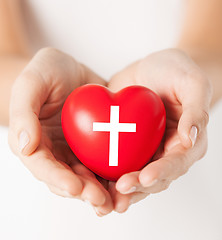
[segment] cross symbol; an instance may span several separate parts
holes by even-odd
[[[110,111],[110,122],[93,122],[93,131],[111,132],[110,133],[110,137],[109,156],[109,166],[118,166],[118,148],[119,136],[119,132],[136,132],[136,123],[119,123],[119,106],[111,106]]]

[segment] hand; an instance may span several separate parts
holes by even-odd
[[[115,92],[127,86],[135,84],[146,86],[155,92],[161,97],[166,109],[166,127],[165,136],[151,162],[140,171],[132,172],[124,175],[115,183],[110,184],[111,188],[110,191],[114,200],[114,209],[119,212],[126,211],[129,205],[143,199],[151,193],[156,193],[167,189],[171,182],[187,172],[193,163],[203,157],[207,149],[207,139],[206,128],[208,121],[208,113],[212,92],[210,83],[200,69],[186,54],[179,50],[171,49],[154,53],[143,59],[133,64],[114,76],[109,83],[109,88]]]
[[[39,51],[16,80],[12,88],[10,108],[9,141],[10,146],[14,153],[21,159],[24,164],[32,173],[36,178],[46,183],[50,190],[59,196],[78,198],[91,203],[99,215],[109,213],[113,208],[112,200],[107,189],[107,182],[103,180],[98,181],[95,175],[79,161],[71,151],[64,138],[61,126],[61,112],[63,104],[69,94],[77,87],[87,82],[106,83],[101,78],[84,66],[76,61],[71,57],[57,50],[50,48],[46,48]]]

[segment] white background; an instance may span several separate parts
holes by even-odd
[[[94,239],[103,240],[119,239],[186,240],[200,239],[205,240],[222,240],[222,190],[221,186],[222,180],[222,160],[220,152],[222,127],[222,102],[212,111],[209,126],[209,147],[208,152],[204,159],[195,164],[186,175],[174,182],[168,190],[159,194],[152,195],[138,204],[131,206],[129,210],[123,214],[112,213],[104,218],[98,218],[90,206],[78,200],[66,199],[53,195],[44,184],[37,181],[10,151],[7,142],[7,128],[0,127],[0,159],[1,163],[0,172],[0,239],[9,240],[19,239],[23,240],[74,239]],[[51,45],[69,53],[90,67],[108,80],[110,76],[131,62],[161,48],[173,47],[179,34],[183,7],[180,1],[172,0],[139,0],[135,1],[119,0],[78,0],[72,1],[46,0],[28,0],[25,8],[27,21],[30,33],[37,46]]]

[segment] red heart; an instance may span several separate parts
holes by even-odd
[[[65,138],[74,153],[82,163],[95,173],[105,179],[115,181],[122,175],[126,173],[139,170],[148,163],[159,146],[165,130],[166,118],[165,108],[159,96],[152,91],[145,87],[136,85],[127,87],[116,93],[112,92],[106,88],[100,85],[88,84],[75,89],[68,97],[63,107],[62,114],[62,126]]]

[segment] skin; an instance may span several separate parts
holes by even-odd
[[[222,75],[222,53],[221,38],[222,10],[220,0],[207,1],[195,0],[187,2],[187,10],[181,37],[175,49],[170,49],[154,53],[132,64],[113,76],[108,85],[112,91],[117,91],[126,86],[137,84],[149,87],[161,96],[167,111],[167,125],[165,137],[151,162],[140,171],[123,175],[117,182],[109,182],[96,176],[83,165],[73,154],[66,143],[61,129],[60,118],[62,105],[70,92],[79,86],[88,83],[97,83],[106,85],[105,81],[91,70],[68,55],[52,48],[43,48],[34,55],[32,50],[22,17],[21,2],[12,0],[0,0],[0,119],[0,124],[9,125],[9,144],[13,151],[36,178],[46,183],[52,192],[63,197],[70,197],[88,201],[94,208],[98,216],[103,216],[114,210],[121,213],[127,210],[131,204],[135,203],[145,198],[150,194],[159,192],[166,189],[171,182],[187,172],[192,164],[203,157],[207,149],[207,139],[206,128],[208,121],[209,110],[222,96],[222,83],[220,79]],[[197,127],[197,137],[191,132],[192,126]],[[26,145],[21,145],[21,135],[26,137]]]
[[[79,161],[72,152],[65,140],[61,126],[61,112],[63,104],[70,93],[76,88],[86,83],[97,83],[105,85],[105,81],[85,66],[75,61],[72,57],[52,48],[44,48],[39,51],[30,62],[18,77],[13,85],[10,106],[9,139],[9,143],[14,153],[21,159],[24,164],[38,180],[45,182],[51,191],[56,194],[65,197],[73,197],[89,202],[94,206],[100,206],[101,211],[107,214],[113,209],[113,204],[109,193],[102,183],[97,179],[95,175],[83,165]],[[27,136],[28,142],[22,146],[20,141],[22,134]]]
[[[167,189],[171,182],[187,172],[194,162],[202,158],[206,152],[207,146],[207,141],[206,126],[208,122],[208,112],[212,94],[210,82],[208,80],[199,68],[188,56],[178,49],[170,49],[151,54],[151,55],[131,65],[114,76],[109,83],[109,88],[114,91],[118,91],[126,86],[135,84],[146,86],[155,92],[161,97],[166,109],[166,127],[165,136],[157,152],[153,158],[151,163],[146,166],[140,171],[129,173],[120,177],[116,184],[116,191],[126,195],[122,196],[117,194],[114,201],[120,205],[122,209],[127,209],[132,203],[142,199],[152,193],[156,193]],[[192,139],[190,133],[192,126],[197,126],[197,139]]]
[[[0,58],[0,122],[1,125],[9,125],[9,108],[10,94],[11,88],[15,79],[21,71],[31,59],[32,53],[31,44],[29,40],[24,21],[22,14],[22,1],[4,0],[0,0]]]

